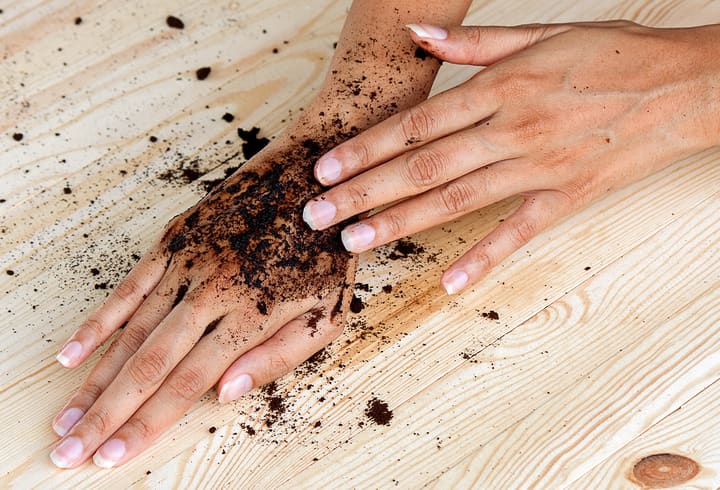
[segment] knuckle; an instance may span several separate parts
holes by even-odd
[[[109,412],[106,409],[98,408],[88,412],[83,416],[82,421],[83,426],[88,426],[93,430],[100,434],[105,434],[111,426],[110,420],[111,421]]]
[[[394,210],[388,210],[383,213],[383,217],[387,231],[391,237],[399,237],[405,235],[406,225],[406,219],[405,215],[401,213]]]
[[[521,219],[509,225],[507,232],[512,243],[517,246],[523,245],[532,239],[535,235],[537,231],[535,223],[528,219]]]
[[[366,188],[362,185],[351,181],[346,184],[345,189],[346,198],[348,201],[352,209],[363,210],[367,209],[369,200],[368,199],[368,193]]]
[[[105,333],[105,329],[101,322],[92,317],[87,319],[80,325],[79,330],[83,331],[87,335],[98,341],[104,338]]]
[[[360,167],[364,167],[371,163],[372,156],[372,152],[370,148],[363,138],[356,137],[346,143],[341,147],[336,149],[336,152],[343,163],[346,163],[355,168]]]
[[[443,209],[449,214],[452,215],[463,213],[470,211],[474,200],[474,189],[467,183],[460,181],[453,181],[440,188],[439,193]]]
[[[131,276],[127,276],[124,280],[119,283],[114,290],[114,294],[117,298],[122,300],[126,302],[131,302],[140,295],[140,287],[136,280],[134,280]]]
[[[478,247],[478,250],[474,250],[471,255],[471,261],[478,269],[483,271],[487,271],[493,268],[494,263],[487,251]]]
[[[284,353],[279,351],[273,353],[270,359],[268,379],[274,379],[286,373],[290,372],[293,368],[292,364],[288,360]]]
[[[104,388],[92,380],[88,380],[82,387],[81,391],[84,398],[89,399],[89,401],[93,401],[98,399],[103,392]]]
[[[401,115],[400,120],[399,127],[403,138],[406,143],[416,143],[426,140],[431,137],[435,123],[434,118],[423,105],[418,105],[407,110]]]
[[[165,375],[169,366],[169,357],[166,351],[156,347],[139,352],[131,358],[127,366],[127,372],[130,377],[138,386],[143,387],[153,386],[161,382]]]
[[[132,353],[138,351],[147,338],[147,332],[136,324],[131,328],[126,328],[118,339],[117,341],[121,349],[127,353]]]
[[[168,380],[168,389],[171,395],[175,398],[187,401],[192,401],[200,394],[205,391],[206,383],[206,376],[201,370],[190,367],[183,367]]]
[[[153,439],[157,432],[157,431],[140,416],[137,416],[130,419],[126,424],[130,430],[136,434],[141,440]]]
[[[419,188],[426,187],[435,183],[446,173],[447,165],[447,158],[441,153],[433,150],[423,149],[412,153],[403,160],[402,173],[408,183],[413,186]]]

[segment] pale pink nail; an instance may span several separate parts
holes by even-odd
[[[365,250],[368,245],[370,245],[375,238],[376,234],[375,229],[369,225],[363,223],[359,223],[345,228],[341,233],[341,239],[344,246],[348,251],[355,252],[361,252]]]
[[[84,414],[83,410],[73,407],[64,411],[57,417],[53,423],[53,429],[57,435],[62,437],[66,435],[78,421],[82,418]]]
[[[325,185],[331,184],[338,180],[342,171],[342,165],[340,161],[332,157],[325,158],[321,158],[318,162],[316,171],[319,182]]]
[[[220,403],[225,403],[236,400],[253,389],[253,379],[247,374],[241,374],[231,381],[223,385],[220,391],[218,399]]]
[[[110,439],[101,446],[95,453],[93,457],[93,462],[98,466],[104,468],[111,468],[115,466],[125,454],[126,450],[126,445],[121,439]]]
[[[323,200],[314,200],[308,202],[305,206],[303,212],[303,220],[314,230],[320,229],[329,226],[335,217],[337,210],[335,206],[331,202]]]
[[[68,437],[59,443],[51,453],[50,458],[55,465],[60,468],[69,468],[79,462],[83,452],[83,446],[81,440],[75,437]]]
[[[456,270],[451,273],[444,279],[443,284],[447,294],[454,294],[462,289],[467,283],[469,279],[468,275],[464,271]]]
[[[439,40],[445,40],[448,36],[448,32],[444,29],[438,26],[431,25],[425,24],[407,24],[405,27],[413,31],[418,37],[426,39]]]
[[[61,351],[56,357],[58,362],[65,367],[69,367],[74,364],[77,363],[82,353],[82,344],[76,341],[71,341],[65,345]]]

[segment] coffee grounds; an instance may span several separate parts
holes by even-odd
[[[16,273],[12,270],[8,270],[10,269],[6,270],[6,274],[10,276],[12,276]]]
[[[214,434],[216,432],[217,428],[214,426],[210,426],[212,427],[209,427],[208,431],[210,434]]]
[[[424,61],[427,58],[433,55],[431,55],[421,47],[417,47],[414,53],[415,57]]]
[[[74,20],[74,24],[77,25],[83,24],[82,23],[83,21],[81,17],[76,17]]]
[[[180,19],[174,16],[171,15],[167,17],[166,22],[169,27],[177,29],[184,29],[185,26],[183,21]]]
[[[365,414],[370,420],[379,425],[389,425],[391,420],[393,417],[393,413],[389,408],[387,403],[376,397],[368,401],[367,406],[365,410]]]
[[[359,313],[363,310],[365,306],[362,300],[362,299],[355,295],[353,295],[350,305],[350,310],[354,313]]]
[[[393,286],[389,284],[382,286],[382,290],[383,292],[388,294],[392,292],[393,288]]]
[[[313,337],[318,329],[318,323],[321,319],[325,317],[325,310],[321,308],[314,308],[308,312],[309,317],[306,326],[310,332],[310,336]]]
[[[234,115],[229,113],[225,113],[222,117],[223,120],[229,123],[233,122],[235,118]]]
[[[411,256],[421,254],[425,252],[425,248],[410,241],[406,239],[402,239],[397,241],[394,247],[392,252],[388,254],[387,258],[392,260],[405,259]]]
[[[21,133],[17,133],[13,134],[13,139],[18,142],[22,141],[24,137],[25,136]]]
[[[244,140],[242,148],[243,157],[247,160],[249,160],[269,144],[270,140],[264,137],[257,138],[261,128],[253,127],[251,130],[247,131],[241,128],[237,130],[239,137]]]
[[[492,320],[499,320],[499,315],[496,311],[492,310],[490,310],[490,311],[482,313],[482,317],[491,319]]]
[[[196,75],[197,79],[202,81],[203,80],[207,79],[210,74],[212,70],[210,67],[204,67],[202,68],[201,68],[196,71]]]
[[[155,136],[150,136],[149,139],[150,142],[153,143],[157,142],[158,140],[159,139]]]
[[[63,193],[67,195],[68,194],[72,194],[72,189],[68,186],[67,186],[63,188]]]

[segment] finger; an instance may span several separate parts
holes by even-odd
[[[122,332],[113,342],[95,366],[83,384],[54,419],[52,425],[55,432],[62,437],[74,426],[115,378],[125,363],[140,347],[150,334],[165,317],[169,314],[173,307],[173,301],[180,296],[162,281],[134,314]]]
[[[338,183],[414,148],[465,128],[492,115],[501,105],[496,91],[474,89],[467,85],[475,83],[471,80],[464,84],[437,95],[415,106],[396,114],[336,147],[318,160],[315,167],[315,177],[321,184],[330,185]]]
[[[515,157],[519,147],[511,149],[499,147],[492,142],[500,140],[501,136],[496,134],[497,130],[493,127],[483,126],[479,128],[474,127],[454,134],[406,153],[380,166],[367,171],[329,190],[308,203],[304,213],[307,222],[315,229],[324,229],[357,214],[394,201],[422,193],[494,162]],[[323,212],[333,207],[332,213]]]
[[[86,460],[108,436],[120,427],[157,389],[170,372],[193,347],[201,336],[205,327],[213,320],[207,316],[214,314],[207,308],[201,308],[189,301],[183,300],[172,311],[150,335],[140,348],[124,365],[116,377],[82,418],[59,443],[50,455],[57,467],[66,468],[74,467]]]
[[[424,49],[438,58],[453,63],[487,66],[492,64],[553,36],[569,30],[572,26],[568,24],[533,24],[508,27],[488,26],[458,26],[446,28],[425,24],[410,24],[406,27],[410,30],[413,41]]]
[[[57,357],[58,362],[65,367],[70,368],[76,367],[86,359],[116,331],[122,325],[129,319],[162,278],[163,274],[166,269],[167,259],[157,246],[153,246],[139,261],[128,274],[115,288],[99,308],[88,317],[64,345]]]
[[[272,326],[283,318],[284,313],[280,313],[270,318],[258,316],[254,309],[248,308],[234,311],[220,320],[211,332],[204,336],[192,350],[170,374],[151,398],[145,402],[139,410],[96,451],[93,460],[99,466],[108,468],[123,464],[133,458],[147,447],[179,418],[191,408],[192,404],[207,392],[236,358],[238,351],[244,352],[267,340],[277,328]]]
[[[533,177],[532,166],[524,158],[493,163],[431,190],[423,194],[392,206],[368,218],[347,227],[340,233],[343,244],[348,251],[358,253],[452,220],[493,203],[535,188],[542,183]]]
[[[489,234],[454,263],[442,276],[441,283],[448,294],[453,294],[478,281],[494,267],[552,224],[563,217],[568,215],[573,209],[565,195],[556,191],[540,191],[526,196],[524,203],[509,217],[499,225]]]
[[[337,297],[331,296],[303,315],[287,323],[268,339],[239,357],[225,372],[218,384],[218,397],[221,404],[235,400],[253,389],[279,378],[288,373],[332,341],[342,332],[344,324],[344,315],[332,315]]]

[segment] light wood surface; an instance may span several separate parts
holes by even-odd
[[[720,357],[720,151],[712,149],[683,161],[595,204],[538,237],[465,295],[448,299],[436,284],[443,267],[518,205],[512,199],[416,237],[433,261],[382,260],[388,249],[362,255],[358,277],[371,291],[358,291],[366,303],[317,369],[302,369],[278,383],[288,410],[271,428],[264,423],[269,408],[259,392],[231,406],[219,406],[212,391],[150,449],[120,469],[101,470],[89,463],[72,472],[54,469],[47,456],[56,440],[49,423],[98,359],[97,353],[85,366],[67,372],[54,361],[58,347],[122,275],[169,218],[193,204],[204,193],[196,184],[180,185],[157,178],[161,173],[196,160],[206,179],[219,178],[240,147],[235,129],[259,126],[268,137],[279,132],[319,86],[349,1],[193,1],[9,0],[0,5],[0,245],[0,405],[4,417],[0,440],[0,488],[297,488],[301,487],[414,488],[642,488],[632,468],[645,457],[665,453],[688,457],[700,467],[684,488],[720,487],[720,442],[718,406]],[[604,1],[475,1],[466,24],[497,24],[625,18],[656,25],[678,26],[720,22],[720,3],[695,1]],[[387,402],[394,415],[389,425],[374,425],[363,412],[373,396]],[[434,91],[454,86],[472,71],[444,65]],[[170,13],[186,21],[184,31],[170,30],[164,23]],[[194,70],[212,65],[211,78],[198,82]],[[653,470],[663,476],[677,470],[665,460]],[[232,125],[220,119],[226,111],[237,116]],[[482,314],[496,310],[498,321]]]

